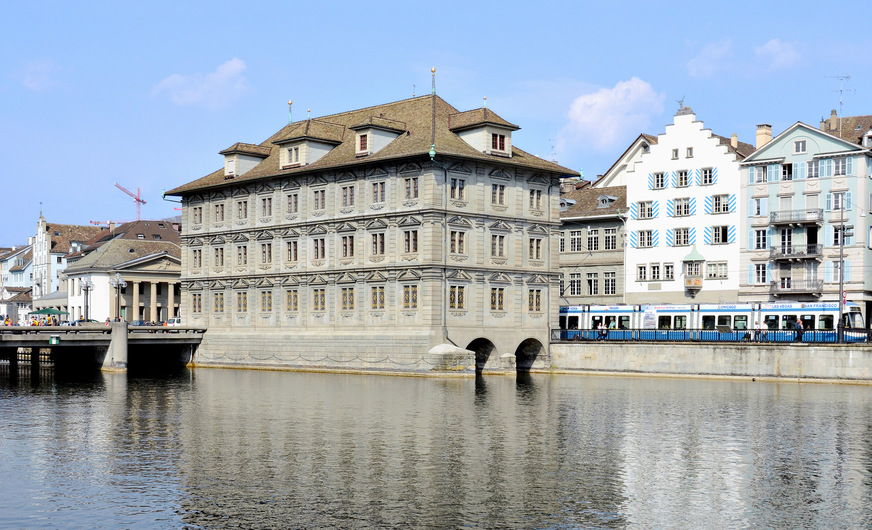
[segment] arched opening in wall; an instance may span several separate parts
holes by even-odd
[[[528,372],[539,355],[544,352],[544,348],[541,342],[533,338],[528,338],[519,345],[515,352],[515,360],[517,372]]]
[[[468,344],[466,348],[467,349],[475,352],[476,362],[476,372],[480,373],[486,364],[490,356],[496,349],[494,344],[489,340],[485,338],[477,338]]]

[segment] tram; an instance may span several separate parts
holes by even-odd
[[[560,306],[560,325],[562,338],[573,339],[654,340],[696,340],[735,341],[745,340],[785,342],[799,339],[804,342],[837,342],[836,324],[839,312],[839,302],[785,302],[770,303],[722,304],[604,305]],[[853,342],[868,340],[861,308],[857,303],[848,301],[843,308],[843,320],[845,329],[844,340]],[[802,334],[796,331],[796,322],[802,323]]]

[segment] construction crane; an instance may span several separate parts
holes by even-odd
[[[147,202],[140,197],[140,190],[138,187],[135,195],[130,191],[120,185],[116,182],[114,185],[119,189],[134,199],[136,206],[136,221],[141,220],[141,210],[140,212],[141,205]]]

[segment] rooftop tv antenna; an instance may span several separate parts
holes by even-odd
[[[135,195],[130,191],[120,185],[116,182],[114,185],[119,189],[128,195],[133,198],[136,205],[136,217],[137,221],[141,219],[141,205],[147,202],[140,197],[140,190],[138,187]]]
[[[839,121],[839,137],[843,136],[842,135],[842,115],[843,99],[843,95],[845,91],[844,86],[845,82],[851,79],[850,75],[845,75],[841,76],[825,76],[828,78],[834,78],[840,80],[840,87],[839,91],[840,95],[839,106],[839,111],[838,115]],[[852,89],[851,92],[855,92]]]

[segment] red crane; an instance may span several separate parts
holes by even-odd
[[[130,191],[120,185],[116,182],[114,185],[119,189],[134,199],[136,206],[136,219],[141,221],[141,216],[140,212],[141,204],[145,204],[147,202],[140,197],[140,190],[138,187],[135,195]]]

